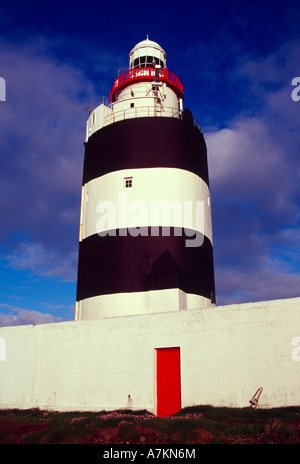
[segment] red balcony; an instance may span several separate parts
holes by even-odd
[[[135,68],[127,71],[121,74],[114,82],[112,89],[110,93],[110,101],[113,102],[116,100],[116,94],[117,92],[134,83],[148,81],[153,82],[155,78],[155,68],[151,67],[144,67],[140,68]],[[165,69],[159,69],[159,81],[165,83],[173,89],[179,98],[183,98],[183,86],[179,78],[174,74],[169,71],[166,67]]]

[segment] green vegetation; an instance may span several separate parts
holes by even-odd
[[[56,412],[42,411],[38,409],[22,410],[0,410],[0,444],[11,444],[15,443],[24,444],[78,444],[82,443],[115,444],[125,443],[144,444],[241,444],[300,444],[300,408],[292,407],[271,409],[231,408],[216,408],[209,406],[197,406],[184,409],[171,417],[159,418],[145,411],[136,411],[122,410],[110,412],[105,411],[97,412]]]

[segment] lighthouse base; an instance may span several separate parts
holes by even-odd
[[[107,295],[101,295],[85,299],[78,303],[77,316],[77,320],[99,319],[105,317],[112,317],[133,315],[144,314],[159,313],[171,311],[192,309],[207,308],[214,306],[209,299],[202,296],[187,293],[177,288],[171,288],[173,289],[154,290],[142,292],[126,293],[118,293]]]

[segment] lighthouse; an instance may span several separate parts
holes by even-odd
[[[299,359],[299,336],[295,330],[300,324],[300,298],[293,298],[219,306],[215,304],[211,202],[206,144],[200,127],[189,109],[183,107],[183,83],[167,66],[166,53],[161,46],[147,38],[136,45],[129,53],[129,68],[116,77],[107,98],[103,98],[88,108],[84,149],[79,241],[77,289],[75,320],[44,324],[0,327],[0,341],[8,356],[0,358],[1,392],[1,407],[66,411],[92,411],[145,410],[159,417],[172,415],[185,408],[201,405],[236,407],[241,408],[256,402],[262,390],[261,408],[296,406],[300,404],[299,377],[295,364]],[[255,313],[255,324],[249,324]],[[289,351],[286,341],[291,340]]]
[[[89,108],[84,149],[80,221],[76,311],[75,319],[79,320],[204,308],[215,305],[215,295],[211,207],[206,144],[200,127],[189,110],[183,108],[183,86],[181,80],[167,68],[165,51],[161,46],[147,37],[129,52],[129,68],[116,78],[109,93],[109,98],[104,98]]]

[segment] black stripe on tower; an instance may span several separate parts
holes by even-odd
[[[186,247],[186,237],[183,229],[181,236],[171,227],[169,236],[164,236],[161,227],[158,236],[151,236],[150,226],[145,234],[142,227],[141,234],[137,236],[130,236],[130,228],[126,236],[119,234],[120,229],[115,237],[109,235],[102,237],[96,234],[88,237],[80,243],[78,269],[77,301],[100,295],[127,292],[138,292],[174,288],[178,288],[188,293],[196,294],[214,300],[215,287],[214,280],[213,252],[211,242],[204,236],[203,244],[198,247]]]
[[[206,145],[203,135],[193,123],[193,118],[189,110],[183,110],[183,119],[160,117],[153,117],[129,119],[111,124],[99,130],[92,135],[85,144],[85,153],[83,175],[83,184],[108,173],[125,169],[160,167],[177,168],[189,171],[197,175],[209,186]]]

